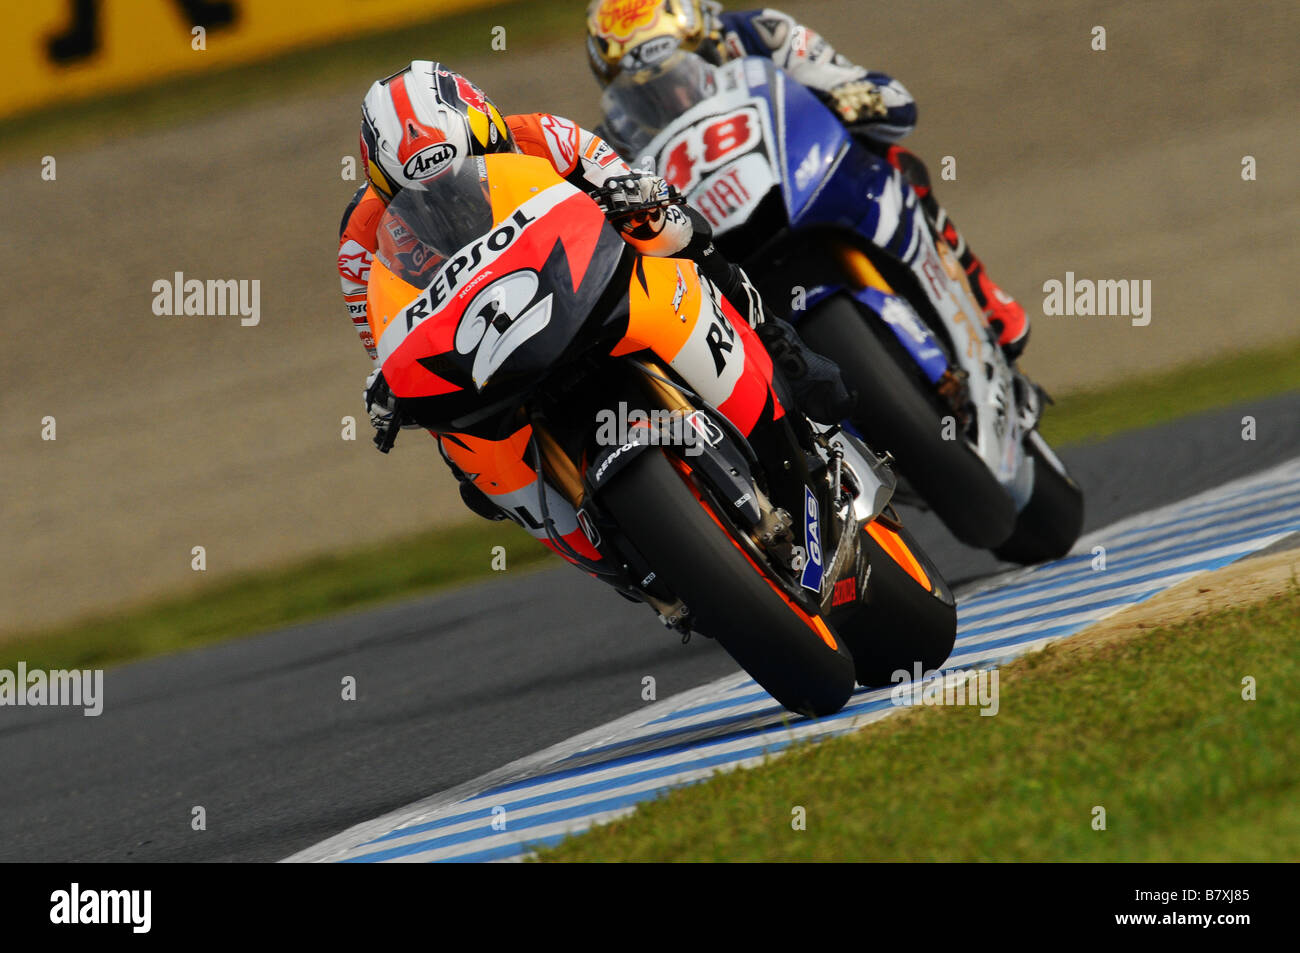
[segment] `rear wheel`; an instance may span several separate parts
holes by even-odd
[[[939,669],[949,657],[955,642],[956,622],[955,598],[941,574],[904,528],[885,526],[879,520],[863,528],[862,545],[871,567],[864,598],[850,618],[836,623],[853,653],[857,681],[867,687],[877,687],[899,682],[894,673],[902,671],[910,681],[918,665],[922,673]]]
[[[816,307],[797,327],[811,348],[839,363],[845,382],[857,390],[857,408],[853,419],[874,449],[890,451],[897,460],[900,471],[957,538],[971,546],[989,549],[1009,538],[1016,520],[1015,504],[985,464],[964,441],[943,439],[942,408],[924,389],[929,386],[918,373],[909,373],[911,362],[895,341],[886,341],[887,328],[878,336],[853,301],[839,294]]]
[[[767,691],[785,708],[812,716],[830,715],[842,708],[855,687],[852,655],[823,619],[803,611],[733,540],[707,503],[695,495],[661,450],[651,448],[629,463],[602,492],[601,504],[655,574],[689,607],[695,629],[715,639]]]
[[[1084,513],[1083,494],[1077,483],[1055,465],[1037,444],[1041,437],[1031,436],[1024,445],[1034,467],[1033,490],[1029,500],[1018,516],[1011,537],[994,549],[994,554],[1005,561],[1028,564],[1059,558],[1067,554],[1081,533]]]

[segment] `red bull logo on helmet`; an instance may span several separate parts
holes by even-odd
[[[457,95],[464,104],[485,114],[488,112],[486,97],[476,85],[461,75],[444,70],[437,70],[440,75],[451,78],[455,83]]]

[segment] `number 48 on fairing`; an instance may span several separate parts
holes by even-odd
[[[707,124],[693,124],[665,147],[662,173],[666,180],[683,192],[689,192],[705,174],[754,147],[761,139],[761,125],[757,110],[752,107],[746,107]]]

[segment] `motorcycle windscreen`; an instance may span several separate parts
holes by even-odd
[[[419,187],[403,188],[388,206],[377,227],[375,258],[397,277],[418,288],[426,287],[449,256],[491,230],[494,222],[485,166],[481,161],[461,160]]]
[[[601,103],[605,119],[604,126],[617,150],[626,158],[642,154],[653,139],[680,115],[715,95],[717,87],[716,69],[694,53],[678,50],[661,62],[640,70],[625,70],[603,91]]]
[[[423,189],[404,189],[392,202],[379,224],[378,270],[371,282],[372,325],[386,380],[397,396],[409,399],[439,398],[438,406],[412,406],[417,418],[436,417],[445,423],[507,393],[521,393],[542,377],[582,336],[582,330],[616,272],[626,246],[590,198],[559,177],[546,159],[505,153],[475,160]],[[410,296],[398,306],[393,297],[404,287]]]

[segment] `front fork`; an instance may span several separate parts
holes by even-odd
[[[725,497],[718,500],[722,511],[731,513],[733,535],[758,559],[780,570],[786,588],[820,612],[829,608],[836,582],[860,569],[856,531],[864,515],[846,487],[853,486],[873,497],[868,509],[876,505],[882,495],[871,491],[881,482],[869,475],[864,479],[854,474],[870,468],[855,450],[852,454],[857,469],[845,468],[843,450],[832,442],[839,429],[810,424],[802,415],[786,413],[777,418],[772,411],[761,416],[747,435],[733,429],[733,440],[757,464],[766,482],[766,491],[750,480],[759,504],[756,520],[743,524],[733,516],[737,511],[725,505]],[[651,396],[667,408],[690,414],[699,409],[690,397],[668,379],[661,365],[653,361],[639,366]],[[812,594],[800,581],[812,545],[820,550],[823,575],[821,588]],[[803,540],[791,512],[806,516],[806,496],[810,491],[817,505],[816,540]],[[711,406],[708,410],[717,419],[722,415]]]

